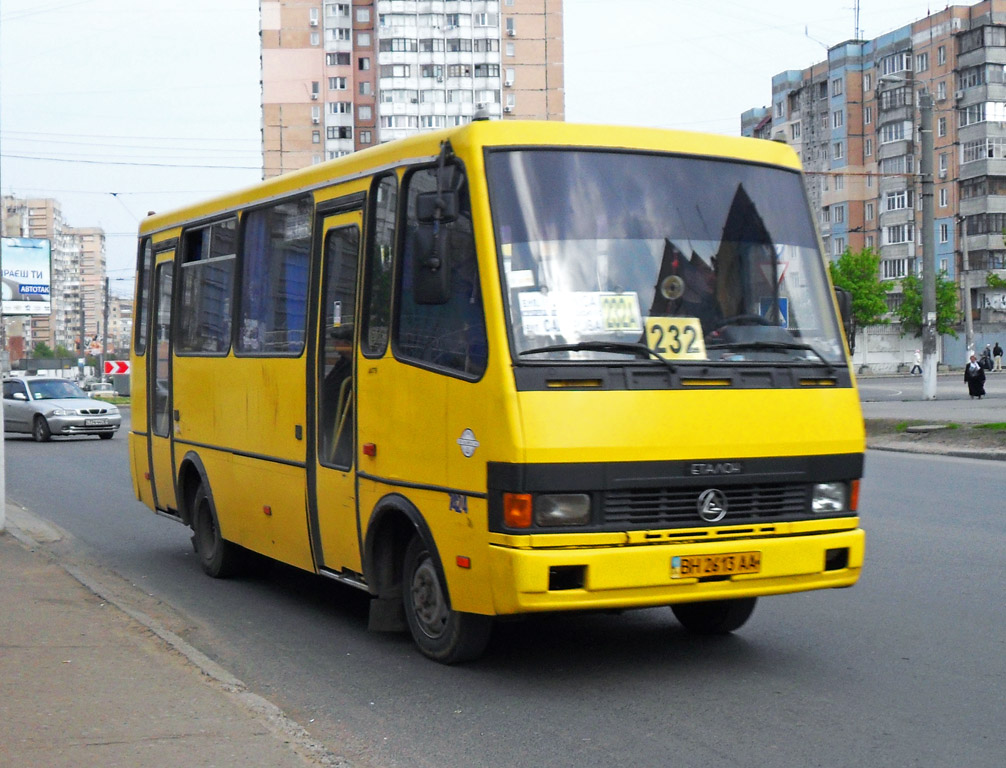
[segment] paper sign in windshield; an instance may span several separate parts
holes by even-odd
[[[550,292],[528,291],[519,294],[519,310],[525,335],[534,336],[562,335],[571,338],[591,334],[601,334],[625,332],[641,332],[643,328],[638,296],[635,292],[620,293],[608,292]]]

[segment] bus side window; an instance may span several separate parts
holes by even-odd
[[[153,249],[149,238],[144,238],[138,257],[136,291],[136,302],[134,336],[134,351],[137,356],[143,356],[146,352],[148,326],[147,321],[149,310],[150,285],[152,277],[153,257]]]
[[[426,304],[417,302],[414,285],[418,222],[416,208],[417,195],[437,190],[436,168],[416,170],[406,177],[407,218],[399,277],[400,298],[396,328],[396,352],[400,357],[435,367],[448,369],[473,378],[481,376],[487,365],[488,347],[467,184],[462,182],[459,195],[460,203],[457,219],[440,225],[446,229],[450,276],[449,300],[443,304]],[[454,172],[463,173],[458,166]]]
[[[393,262],[393,247],[395,234],[398,191],[397,177],[393,174],[388,174],[375,181],[371,195],[367,228],[368,232],[366,261],[364,266],[362,323],[360,343],[363,354],[369,357],[381,357],[386,350],[389,336],[391,287]]]

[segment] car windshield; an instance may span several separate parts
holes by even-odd
[[[658,357],[670,360],[728,363],[749,361],[836,364],[844,359],[844,347],[799,172],[734,161],[666,155],[594,150],[523,149],[490,152],[487,168],[512,349],[517,362],[573,360],[629,360]]]
[[[27,383],[30,394],[32,400],[87,398],[87,396],[77,385],[72,382],[61,380],[28,381]]]

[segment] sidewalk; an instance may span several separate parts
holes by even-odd
[[[38,544],[63,537],[63,532],[8,503],[6,531],[0,533],[0,606],[0,765],[13,767],[90,768],[175,766],[215,768],[349,766],[310,741],[305,731],[202,654],[143,614],[105,602],[100,585],[84,570],[58,564]]]

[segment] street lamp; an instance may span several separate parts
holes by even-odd
[[[919,119],[920,147],[919,175],[921,179],[923,248],[922,253],[922,359],[923,400],[932,400],[936,398],[937,368],[936,295],[934,225],[933,132],[932,128],[933,98],[927,88],[917,91],[917,99]],[[878,83],[887,83],[907,85],[908,81],[900,76],[886,75],[879,78]]]

